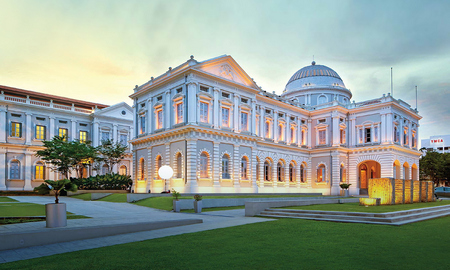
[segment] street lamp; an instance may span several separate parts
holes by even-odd
[[[165,185],[164,190],[168,189],[168,185],[167,180],[169,180],[173,175],[173,169],[169,166],[168,165],[164,165],[159,168],[158,173],[160,177],[160,178],[165,180]]]

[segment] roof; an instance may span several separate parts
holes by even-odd
[[[312,64],[312,65],[304,67],[297,71],[290,79],[287,84],[291,83],[293,81],[304,78],[311,77],[320,76],[333,77],[342,81],[341,77],[332,69],[326,66],[322,65],[316,65],[314,60]]]

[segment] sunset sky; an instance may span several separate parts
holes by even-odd
[[[251,77],[265,90],[281,93],[290,77],[299,69],[310,64],[314,56],[316,63],[331,67],[339,74],[357,102],[378,97],[390,91],[390,67],[394,69],[394,96],[416,106],[414,86],[418,84],[419,94],[418,110],[423,117],[420,123],[420,138],[424,139],[432,135],[450,134],[450,1],[252,1],[248,0],[232,1],[93,1],[44,1],[0,0],[0,85],[4,85],[112,105],[121,101],[132,102],[128,97],[136,84],[141,84],[173,67],[185,62],[193,54],[198,62],[224,54],[232,56]]]

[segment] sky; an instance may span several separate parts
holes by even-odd
[[[30,90],[111,105],[123,101],[131,104],[129,97],[135,85],[140,85],[189,59],[190,54],[200,61],[226,54],[231,55],[250,76],[265,90],[281,94],[290,77],[299,69],[310,64],[313,59],[319,64],[329,66],[339,74],[357,102],[380,97],[390,91],[390,70],[393,66],[394,97],[406,101],[414,108],[416,103],[414,86],[418,85],[418,109],[421,116],[419,135],[422,140],[433,135],[450,134],[450,1],[364,1],[266,1],[262,0],[190,1],[128,1],[0,0],[0,84]]]

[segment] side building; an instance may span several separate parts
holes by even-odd
[[[133,133],[132,116],[132,108],[124,102],[111,106],[40,93],[6,86],[0,86],[0,190],[31,190],[42,183],[45,179],[55,180],[63,178],[60,174],[55,172],[36,156],[36,151],[43,149],[42,140],[49,140],[57,135],[65,135],[69,140],[92,141],[94,146],[98,146],[102,140],[108,139],[128,145],[128,154],[112,171],[128,175],[132,174],[131,146],[128,141]],[[96,172],[89,166],[85,172],[85,176],[100,174],[104,173],[106,168]]]
[[[328,67],[314,63],[297,71],[291,78],[280,96],[262,90],[231,56],[225,55],[201,62],[196,61],[193,57],[179,66],[135,88],[131,97],[134,101],[134,136],[133,140],[134,192],[159,192],[173,188],[184,193],[285,193],[319,192],[326,194],[340,194],[339,184],[343,182],[351,183],[350,194],[366,194],[368,178],[387,177],[418,180],[418,162],[420,154],[417,148],[417,141],[420,115],[405,102],[388,95],[358,103],[351,102],[352,94],[337,73]],[[159,179],[158,170],[163,164],[171,166],[175,173],[172,179]]]
[[[421,142],[421,147],[425,153],[428,151],[433,151],[441,153],[450,153],[450,135],[435,135],[429,137],[431,138],[427,139],[422,139]]]

